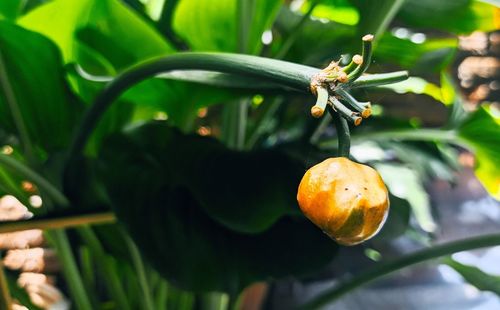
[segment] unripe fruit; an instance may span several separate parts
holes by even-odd
[[[388,192],[380,175],[371,167],[356,163],[344,157],[328,159],[314,166],[307,171],[300,182],[297,199],[302,212],[328,235],[339,243],[345,245],[354,245],[362,242],[374,236],[380,229],[386,220],[389,208]]]

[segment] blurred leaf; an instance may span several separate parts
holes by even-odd
[[[163,123],[151,123],[139,127],[127,133],[127,135],[107,143],[115,146],[127,161],[132,160],[137,153],[152,156],[172,175],[170,180],[172,184],[187,187],[200,205],[213,219],[232,229],[247,233],[260,232],[268,228],[281,217],[292,209],[298,209],[296,198],[296,189],[304,170],[302,165],[291,160],[283,153],[273,150],[262,150],[250,152],[240,152],[228,150],[224,145],[214,139],[192,135],[185,135]],[[133,155],[126,151],[131,148],[135,150]],[[113,146],[107,146],[108,153]],[[160,146],[157,141],[162,141]]]
[[[408,227],[410,220],[411,208],[407,200],[399,198],[391,194],[389,199],[390,203],[390,208],[387,220],[378,234],[374,237],[373,241],[387,241],[398,237],[404,234]]]
[[[427,0],[407,0],[398,14],[397,19],[403,22],[408,26],[414,28],[436,29],[448,31],[455,34],[464,34],[476,31],[491,31],[497,29],[495,22],[495,14],[496,6],[481,1],[473,0],[447,0],[443,1]]]
[[[378,62],[384,63],[384,62],[396,64],[405,69],[411,70],[412,74],[423,74],[428,75],[429,73],[442,71],[454,58],[458,43],[457,38],[429,38],[421,43],[415,43],[408,39],[404,39],[398,38],[389,33],[385,33],[380,39],[374,51],[374,59]]]
[[[398,12],[405,0],[351,0],[357,7],[360,13],[360,21],[357,26],[358,32],[358,36],[361,37],[367,34],[374,34],[377,41],[382,34],[383,34],[396,14]]]
[[[56,46],[48,39],[36,33],[21,28],[6,22],[0,22],[0,44],[2,48],[1,56],[6,67],[6,78],[10,85],[23,121],[33,144],[45,151],[53,151],[60,150],[66,147],[71,136],[71,132],[84,107],[70,91],[66,81],[61,58]],[[0,97],[0,123],[3,129],[14,134],[18,134],[3,91]],[[33,57],[33,51],[36,51],[36,57]]]
[[[471,115],[460,127],[458,131],[460,137],[466,141],[467,145],[471,146],[475,154],[477,162],[475,171],[478,178],[492,196],[500,201],[500,168],[499,164],[500,154],[500,118],[498,111],[494,111],[491,107],[484,105]]]
[[[417,173],[414,171],[404,166],[383,163],[375,164],[376,169],[381,175],[385,183],[393,195],[407,200],[411,207],[417,221],[422,229],[428,232],[433,232],[436,228],[436,224],[432,216],[431,208],[429,198]]]
[[[238,10],[238,0],[220,0],[216,1],[204,0],[181,0],[175,11],[174,18],[174,28],[177,34],[184,38],[189,44],[193,51],[243,52],[238,48],[238,42],[240,35],[240,18]],[[264,31],[270,29],[281,5],[283,1],[275,0],[247,0],[248,4],[252,6],[250,11],[243,13],[249,15],[250,23],[248,36],[246,44],[247,48],[245,52],[252,54],[257,54],[260,50],[262,45],[261,38]]]
[[[322,0],[314,9],[312,15],[317,18],[325,18],[332,21],[343,24],[354,26],[358,24],[360,18],[358,9],[351,4],[348,0]],[[307,12],[311,5],[313,1],[311,0],[309,1],[305,1],[301,9],[302,13]]]
[[[52,39],[60,48],[66,62],[77,61],[79,44],[85,44],[106,57],[116,68],[120,69],[144,59],[171,53],[173,50],[157,31],[149,25],[134,12],[116,0],[87,0],[75,1],[55,0],[37,8],[21,18],[19,22],[22,26],[41,33]]]
[[[15,20],[21,12],[21,10],[24,4],[25,0],[3,0],[5,1],[0,1],[0,20],[2,19]]]
[[[489,291],[494,293],[500,296],[500,276],[491,275],[487,273],[476,267],[462,264],[451,258],[444,259],[444,263],[451,267],[461,275],[466,281],[474,286],[478,289],[484,291]]]
[[[217,211],[201,206],[189,188],[193,178],[191,170],[181,169],[186,163],[196,171],[205,165],[213,168],[204,180],[204,186],[222,199],[235,193],[230,192],[231,185],[240,195],[237,201],[223,207],[241,211],[242,217],[251,216],[252,212],[261,209],[261,205],[249,205],[262,198],[266,201],[269,197],[250,197],[262,195],[262,186],[268,186],[274,191],[280,191],[277,181],[267,185],[268,174],[261,180],[257,180],[241,167],[234,167],[230,163],[228,169],[235,171],[235,176],[217,181],[217,174],[226,175],[224,164],[216,162],[228,157],[213,156],[213,146],[209,147],[203,138],[184,136],[181,141],[165,124],[158,123],[147,125],[131,134],[109,140],[102,155],[106,185],[119,219],[124,223],[142,252],[159,272],[177,286],[196,291],[222,291],[237,292],[254,281],[307,273],[321,267],[331,259],[336,249],[336,245],[312,225],[302,219],[283,218],[263,232],[256,234],[241,234],[222,226],[212,219]],[[247,192],[242,196],[240,187],[249,187]],[[194,152],[181,151],[189,146]],[[206,171],[200,171],[200,177],[205,178]],[[267,165],[271,164],[261,160],[261,164]],[[183,176],[191,179],[182,180]]]

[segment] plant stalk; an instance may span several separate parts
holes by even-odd
[[[349,125],[346,119],[340,116],[339,113],[336,113],[331,106],[328,106],[328,110],[333,119],[336,128],[338,139],[338,157],[344,157],[349,158],[350,152],[350,134]]]
[[[438,245],[405,255],[392,261],[378,264],[369,270],[354,276],[341,282],[337,286],[332,289],[328,290],[304,305],[299,309],[318,309],[333,302],[342,296],[358,288],[363,285],[393,272],[415,264],[446,255],[452,254],[458,252],[493,246],[500,245],[500,234],[492,234],[460,240]]]
[[[5,233],[33,229],[52,229],[71,228],[84,225],[94,225],[112,223],[116,221],[114,213],[110,212],[78,215],[60,217],[60,218],[33,219],[0,223],[0,233]]]
[[[71,296],[74,300],[77,309],[82,310],[92,310],[92,307],[86,291],[76,263],[76,261],[72,252],[70,244],[66,234],[63,230],[52,230],[45,233],[49,242],[53,245],[61,262],[62,270],[66,281],[68,285]]]

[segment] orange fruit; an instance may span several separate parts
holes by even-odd
[[[354,245],[373,237],[380,229],[387,218],[389,207],[388,191],[381,177],[376,170],[368,166],[356,163],[344,157],[330,158],[312,167],[306,172],[301,181],[298,190],[297,199],[300,207],[305,216],[324,231],[328,235],[338,243],[344,245]]]

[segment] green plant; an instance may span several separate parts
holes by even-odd
[[[336,258],[338,246],[303,217],[296,202],[296,190],[306,167],[334,154],[350,157],[350,145],[370,141],[397,153],[397,161],[368,162],[380,171],[391,192],[394,175],[405,176],[418,196],[392,197],[393,206],[384,232],[390,239],[407,231],[410,206],[421,228],[428,231],[432,224],[431,210],[422,185],[423,180],[438,173],[447,178],[455,170],[453,145],[465,146],[475,152],[478,160],[477,175],[491,194],[498,199],[500,194],[496,160],[500,154],[500,121],[493,108],[487,105],[467,114],[446,72],[457,44],[455,39],[434,39],[420,45],[393,37],[387,28],[393,19],[412,27],[422,27],[420,15],[430,3],[422,1],[305,1],[297,13],[279,0],[237,0],[121,1],[115,0],[43,1],[31,0],[0,4],[0,143],[6,147],[0,157],[0,194],[14,194],[29,207],[29,195],[19,187],[22,180],[34,182],[43,201],[42,209],[31,208],[35,219],[0,224],[0,232],[37,227],[48,229],[47,238],[59,254],[71,299],[78,309],[94,309],[109,301],[114,309],[186,309],[197,306],[235,307],[238,293],[255,281],[311,274]],[[358,101],[380,92],[416,92],[423,82],[425,94],[444,104],[451,117],[442,129],[421,128],[406,118],[397,120],[380,110],[379,102]],[[305,306],[319,307],[366,282],[414,263],[462,250],[499,244],[498,234],[430,248],[363,273]],[[477,0],[455,4],[438,4],[451,23],[440,22],[438,14],[429,16],[430,28],[457,33],[493,29],[493,14],[480,13],[493,7]],[[402,72],[364,74],[373,58],[377,61],[369,70],[388,71],[394,66],[426,78],[441,77],[441,87]],[[193,132],[210,125],[213,137],[202,137]],[[275,35],[272,44],[263,45],[262,33]],[[333,120],[336,136],[324,132]],[[102,288],[95,285],[95,278],[104,281]],[[409,152],[418,152],[420,157],[404,156]],[[326,24],[310,17],[327,18]],[[362,38],[362,55],[356,55]],[[209,117],[197,116],[207,109]],[[92,264],[97,266],[95,274],[90,274]],[[417,71],[424,66],[429,72]]]

